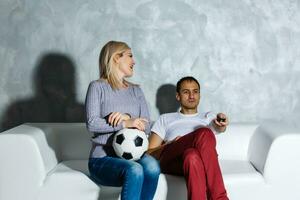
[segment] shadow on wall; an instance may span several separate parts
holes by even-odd
[[[165,113],[176,112],[180,106],[180,105],[176,99],[175,94],[176,96],[176,86],[171,84],[165,84],[161,86],[160,86],[158,90],[157,89],[156,100],[156,107],[158,108],[159,112],[160,115]]]
[[[2,127],[2,131],[16,126],[26,122],[84,122],[84,106],[76,101],[75,92],[75,69],[72,60],[63,54],[55,53],[48,53],[42,57],[35,69],[33,81],[34,81],[35,96],[29,99],[20,100],[9,106],[4,116]]]

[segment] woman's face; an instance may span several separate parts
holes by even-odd
[[[118,66],[118,70],[119,74],[122,78],[125,77],[131,77],[133,74],[133,68],[135,64],[135,62],[133,58],[132,51],[129,49],[128,48],[117,60]]]

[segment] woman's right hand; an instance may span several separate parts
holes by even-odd
[[[148,124],[148,120],[144,118],[130,118],[132,119],[124,120],[123,123],[124,128],[137,128],[138,130],[145,131],[146,125],[147,122]]]
[[[108,123],[115,127],[116,126],[117,126],[124,121],[130,119],[130,118],[129,114],[125,113],[115,112],[113,112],[109,114],[108,119]]]

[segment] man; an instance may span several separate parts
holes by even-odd
[[[200,85],[196,79],[192,77],[184,77],[178,81],[176,91],[176,98],[179,102],[181,106],[180,111],[173,113],[164,114],[156,121],[151,130],[152,132],[149,139],[149,148],[148,152],[160,161],[161,171],[167,174],[182,175],[185,177],[188,193],[188,200],[228,200],[217,156],[215,134],[224,132],[228,124],[228,119],[225,114],[220,113],[216,116],[209,112],[201,114],[197,110],[200,98]]]

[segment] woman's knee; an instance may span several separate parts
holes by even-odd
[[[146,175],[155,176],[159,176],[160,172],[160,167],[159,163],[156,159],[151,156],[147,155],[145,155],[142,162],[141,163],[141,164],[143,167],[145,175],[148,174]]]
[[[143,173],[143,168],[140,164],[136,162],[133,162],[129,165],[128,166],[126,170],[126,173],[131,176],[136,177],[143,177],[144,171]]]

